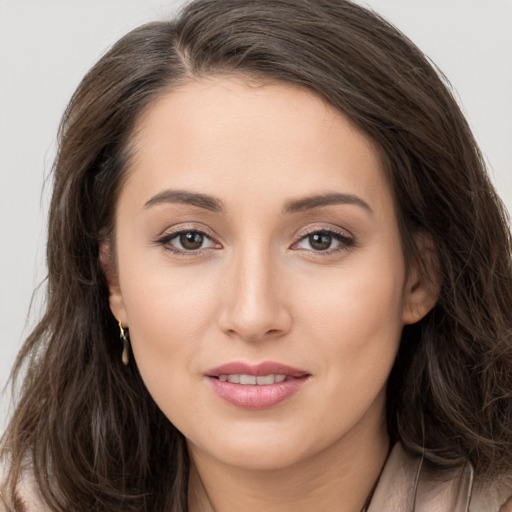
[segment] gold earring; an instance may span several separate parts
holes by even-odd
[[[123,327],[121,321],[118,322],[118,323],[120,331],[120,338],[122,342],[123,346],[122,355],[122,361],[125,366],[128,365],[129,359],[129,343]]]

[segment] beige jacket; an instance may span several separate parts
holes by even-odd
[[[435,469],[419,456],[412,456],[398,443],[393,449],[385,465],[367,512],[512,512],[512,501],[506,502],[512,495],[512,479],[504,478],[499,481],[485,483],[473,481],[473,469],[470,463],[448,472]]]
[[[490,483],[474,482],[472,465],[468,464],[449,472],[435,470],[419,456],[412,456],[398,443],[393,449],[386,463],[369,506],[366,512],[512,512],[512,479],[506,478]],[[37,492],[34,483],[27,479],[20,484],[18,507],[22,504],[24,508],[17,508],[17,512],[43,512],[47,510]],[[5,503],[0,497],[0,512],[11,512]]]

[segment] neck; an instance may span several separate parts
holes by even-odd
[[[313,456],[283,468],[264,470],[256,470],[224,464],[189,444],[191,467],[189,478],[189,512],[261,512],[298,512],[316,510],[339,512],[361,512],[377,481],[389,450],[389,441],[384,422],[361,429],[355,428],[345,436]]]

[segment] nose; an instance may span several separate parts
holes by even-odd
[[[279,266],[268,250],[248,249],[234,256],[229,269],[224,276],[224,290],[221,309],[219,316],[219,328],[231,337],[238,337],[249,342],[256,342],[280,337],[289,332],[292,324],[292,318],[289,305],[286,301],[285,292],[285,287]]]

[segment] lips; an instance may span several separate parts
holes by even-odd
[[[252,365],[242,362],[232,362],[210,370],[205,375],[213,391],[223,400],[233,406],[245,409],[263,409],[272,407],[281,403],[290,398],[301,389],[311,376],[308,372],[275,362],[263,362],[257,365]]]
[[[308,372],[279,363],[266,361],[256,365],[252,365],[242,362],[234,362],[228,363],[208,371],[206,375],[210,377],[218,377],[221,375],[240,375],[242,374],[256,376],[264,376],[273,374],[278,375],[284,375],[297,378],[308,374]]]

